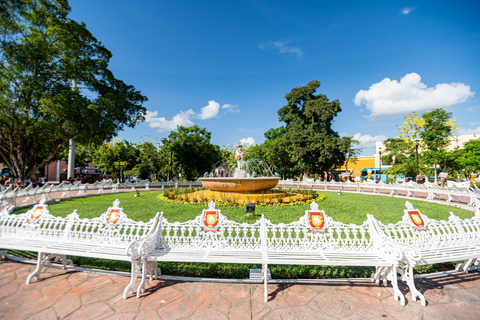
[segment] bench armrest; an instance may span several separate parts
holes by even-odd
[[[157,213],[155,218],[151,219],[155,221],[153,225],[147,234],[129,244],[126,250],[126,254],[132,261],[143,257],[147,253],[154,249],[152,248],[150,251],[150,246],[152,246],[152,242],[154,247],[157,242],[158,236],[162,232],[161,223],[163,216],[163,212],[161,213]]]
[[[371,231],[371,235],[374,235],[376,239],[377,245],[384,250],[390,251],[388,247],[397,249],[393,252],[389,252],[390,254],[395,253],[397,256],[397,261],[402,261],[408,263],[412,265],[416,265],[422,259],[422,255],[419,249],[415,246],[395,241],[387,236],[380,226],[380,222],[373,217],[372,215],[368,214],[367,217],[370,223]]]
[[[162,228],[161,219],[160,220],[155,229],[154,232],[132,242],[129,246],[126,251],[126,255],[130,257],[132,261],[140,258],[144,257],[154,250],[157,244],[162,232]]]

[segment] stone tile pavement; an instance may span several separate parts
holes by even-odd
[[[25,284],[26,276],[34,270],[35,265],[4,260],[0,262],[0,319],[190,319],[398,319],[480,319],[480,271],[476,270],[466,274],[457,273],[430,275],[418,282],[418,288],[425,296],[428,302],[427,307],[422,307],[419,301],[414,302],[407,294],[407,305],[403,307],[392,299],[392,287],[378,287],[369,282],[353,283],[346,282],[340,283],[296,284],[288,283],[268,284],[269,298],[267,303],[263,303],[263,288],[262,284],[242,283],[231,283],[155,280],[147,282],[147,290],[140,299],[132,295],[126,300],[122,299],[123,291],[129,280],[127,276],[114,275],[89,271],[63,270],[59,268],[45,268],[39,281],[34,281],[29,285]],[[402,287],[405,292],[409,291],[406,287]]]

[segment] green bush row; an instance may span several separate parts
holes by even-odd
[[[250,269],[262,269],[261,265],[234,264],[222,263],[203,263],[171,262],[159,262],[159,266],[163,275],[189,277],[198,277],[228,279],[249,279]],[[372,267],[327,266],[300,265],[268,265],[273,279],[323,279],[346,278],[369,278],[376,269]],[[119,261],[72,256],[74,257],[69,256],[75,266],[79,266],[87,268],[128,272],[131,270],[131,263],[126,261]],[[415,267],[415,273],[419,274],[450,270],[454,269],[455,263],[448,263],[419,266]],[[36,259],[37,254],[32,252],[19,251],[15,250],[6,250],[10,254],[25,257],[31,259]]]

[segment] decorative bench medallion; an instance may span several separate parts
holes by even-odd
[[[219,218],[218,210],[215,210],[215,204],[213,201],[209,203],[209,209],[203,211],[203,217],[204,231],[217,231],[217,228],[216,228],[218,224]]]
[[[44,210],[44,206],[40,205],[37,205],[32,212],[31,216],[30,217],[29,223],[37,223],[39,218],[40,218]]]
[[[113,209],[111,207],[108,211],[106,223],[107,222],[106,228],[115,228],[117,222],[118,222],[120,214],[120,209]]]
[[[315,201],[310,204],[311,210],[307,210],[306,213],[308,218],[307,218],[310,228],[311,232],[316,233],[325,233],[325,214],[323,210],[319,210],[318,205]]]
[[[315,212],[313,211],[309,211],[308,216],[309,223],[311,227],[311,232],[316,233],[325,233],[325,226],[324,211],[319,211]]]
[[[420,214],[418,210],[409,210],[408,212],[409,216],[417,231],[424,231],[428,229],[425,225],[425,223]]]

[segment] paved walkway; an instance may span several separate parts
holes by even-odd
[[[269,299],[267,303],[263,303],[263,286],[259,284],[237,283],[216,283],[160,280],[148,281],[147,292],[139,299],[132,295],[126,300],[122,299],[124,289],[130,279],[126,276],[114,275],[85,271],[63,270],[59,268],[45,268],[40,281],[34,281],[29,285],[25,284],[26,276],[34,270],[34,265],[5,260],[0,262],[0,319],[197,319],[400,319],[480,319],[480,272],[477,270],[467,274],[460,273],[433,275],[418,281],[418,289],[423,292],[428,302],[427,307],[422,307],[419,301],[413,302],[410,295],[406,295],[407,303],[405,308],[392,299],[392,287],[378,287],[368,282],[357,283],[317,284],[272,284],[268,285]],[[402,287],[406,294],[408,288]]]

